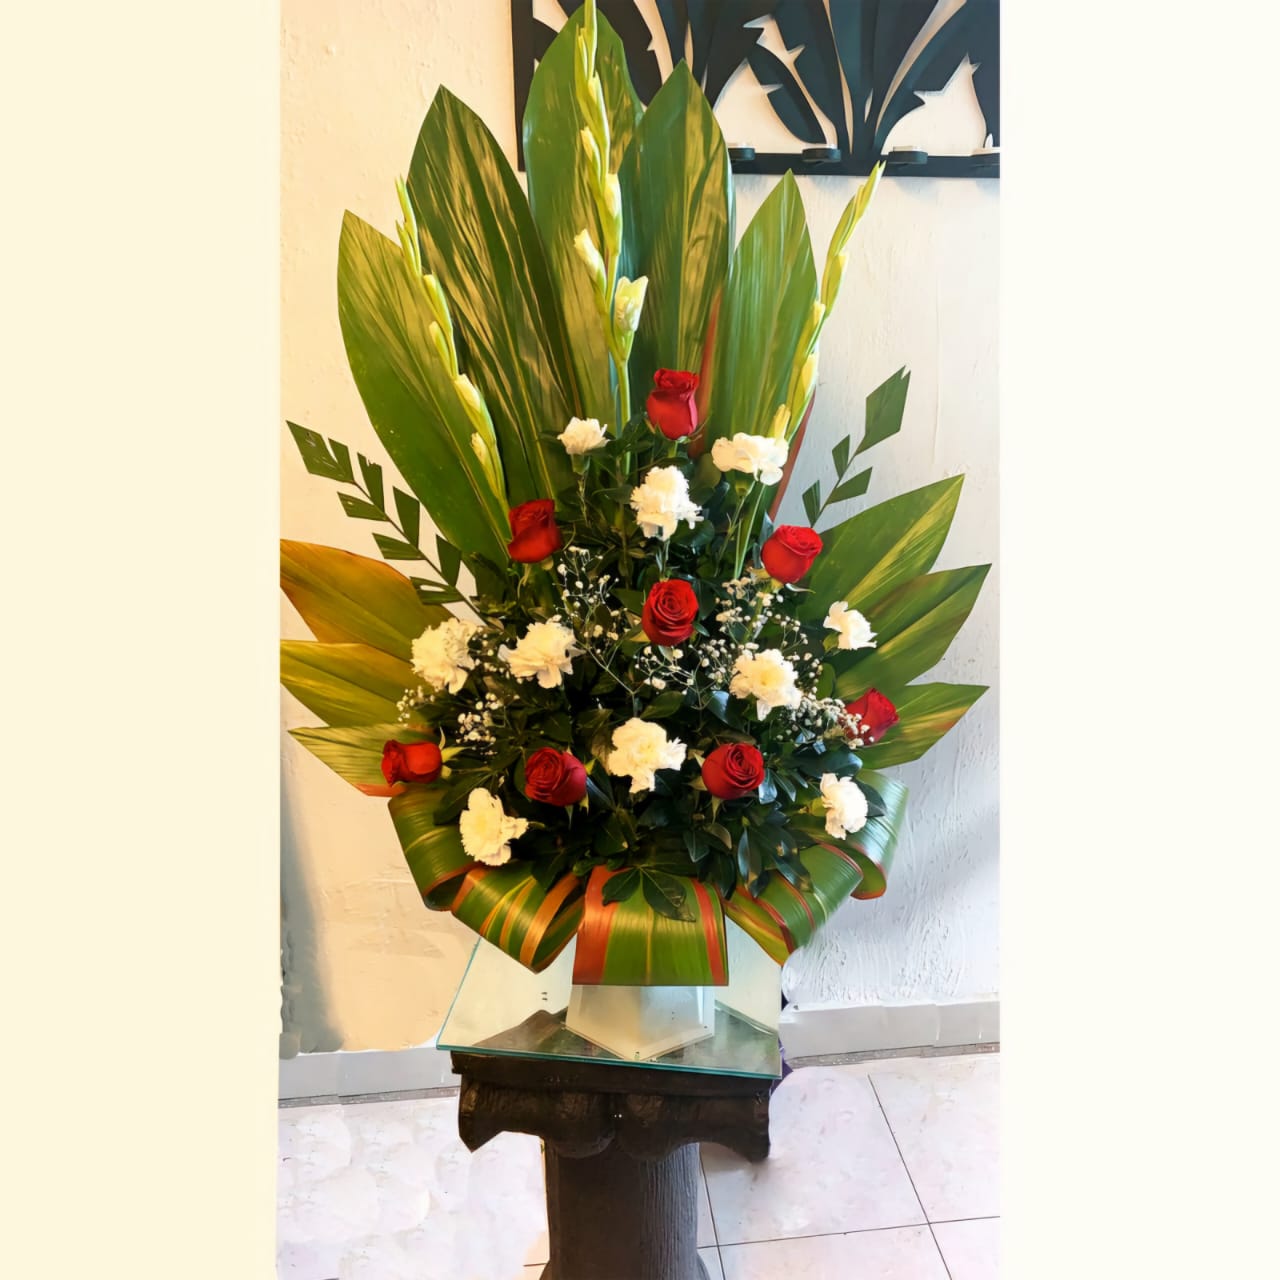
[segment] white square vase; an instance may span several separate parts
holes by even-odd
[[[573,986],[566,1015],[567,1029],[620,1057],[635,1061],[648,1060],[712,1037],[715,1031],[716,988],[689,986]]]

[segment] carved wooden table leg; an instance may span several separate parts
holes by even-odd
[[[545,1143],[550,1258],[542,1280],[706,1280],[697,1252],[698,1143],[712,1140],[756,1161],[768,1155],[768,1105],[773,1081],[633,1066],[453,1052],[453,1068],[461,1077],[458,1132],[469,1149],[475,1150],[497,1134],[507,1130],[537,1134]]]

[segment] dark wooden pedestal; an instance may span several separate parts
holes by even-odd
[[[468,1149],[475,1150],[503,1130],[537,1134],[545,1144],[550,1257],[542,1280],[706,1280],[697,1253],[698,1144],[704,1140],[719,1143],[752,1160],[763,1160],[769,1152],[768,1107],[774,1081],[624,1065],[454,1052],[452,1066],[461,1077],[458,1132]]]

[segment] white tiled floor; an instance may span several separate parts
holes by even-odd
[[[848,1066],[802,1068],[783,1082],[771,1101],[771,1158],[756,1166],[719,1147],[703,1145],[698,1244],[712,1280],[995,1280],[998,1274],[998,1054],[883,1060]],[[279,1276],[295,1280],[525,1280],[540,1276],[548,1254],[538,1141],[504,1133],[473,1156],[456,1137],[456,1097],[280,1110]]]

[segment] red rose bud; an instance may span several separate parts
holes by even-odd
[[[823,549],[822,538],[810,528],[798,526],[779,526],[762,547],[761,554],[764,566],[773,578],[783,583],[795,583],[808,572],[815,558]]]
[[[702,778],[708,790],[713,796],[725,800],[739,799],[755,792],[764,780],[765,768],[762,754],[753,744],[731,743],[716,747],[706,758],[702,767]]]
[[[655,388],[646,399],[646,413],[649,419],[666,438],[676,440],[690,435],[698,428],[698,412],[694,397],[699,381],[698,374],[659,368],[654,375]]]
[[[682,643],[691,635],[698,610],[698,599],[693,589],[687,581],[680,579],[658,581],[650,590],[643,606],[642,617],[643,630],[653,644],[666,646]]]
[[[513,538],[507,549],[513,560],[522,563],[538,563],[562,548],[562,536],[554,519],[554,501],[550,499],[538,499],[523,503],[509,511],[509,521]]]
[[[566,806],[578,803],[585,796],[587,781],[585,767],[572,755],[551,747],[536,750],[525,762],[525,794],[529,799],[560,806]]]
[[[381,765],[381,771],[388,785],[399,783],[429,783],[435,781],[441,773],[443,763],[440,749],[431,742],[403,743],[392,740],[384,744]]]
[[[861,715],[861,723],[858,735],[866,745],[874,744],[890,728],[898,722],[899,717],[894,704],[884,695],[875,689],[871,689],[855,701],[846,704],[846,712],[852,715]]]

